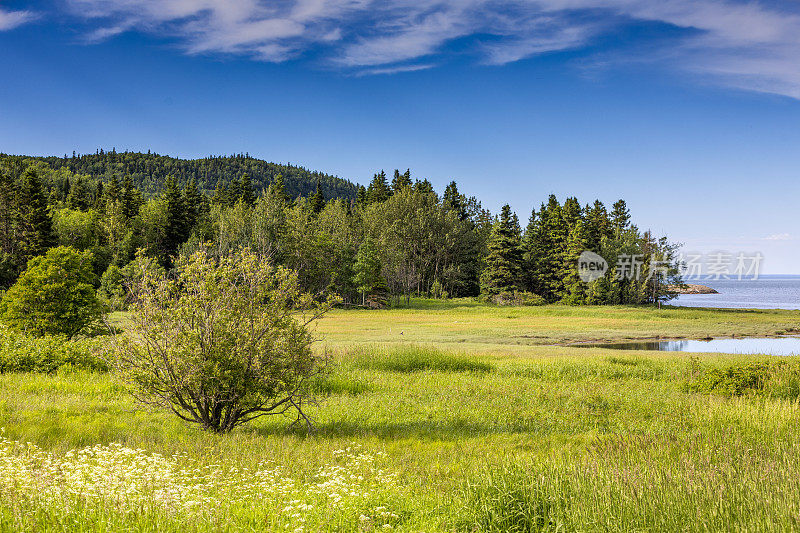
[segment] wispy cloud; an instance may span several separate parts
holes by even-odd
[[[0,8],[0,31],[5,31],[13,29],[36,19],[38,15],[34,12],[25,10],[17,11],[10,11]]]
[[[765,237],[764,236],[764,240],[773,241],[783,241],[794,240],[790,233],[778,233],[776,234],[772,234]]]
[[[370,75],[386,75],[404,72],[412,72],[431,69],[438,65],[435,64],[414,64],[410,65],[402,65],[385,67],[369,68],[360,70],[358,74],[359,76]]]
[[[677,29],[681,38],[667,42],[642,36],[636,47],[618,52],[620,62],[636,55],[638,60],[657,62],[671,68],[689,71],[734,87],[800,97],[800,4],[782,1],[712,0],[235,0],[65,0],[71,11],[87,22],[87,40],[103,40],[126,31],[147,32],[174,39],[188,54],[218,53],[244,55],[256,60],[277,62],[295,58],[314,48],[332,65],[358,72],[380,74],[416,70],[441,61],[448,45],[457,41],[484,64],[499,65],[546,53],[591,47],[602,37],[636,23],[658,23]],[[15,22],[24,12],[0,12],[0,29]]]

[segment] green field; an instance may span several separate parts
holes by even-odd
[[[556,344],[592,340],[786,334],[800,329],[800,312],[584,307],[496,308],[469,301],[417,301],[409,308],[378,311],[333,311],[318,324],[319,348],[327,350],[335,361],[331,375],[315,384],[323,398],[310,412],[318,427],[315,434],[286,429],[291,419],[266,417],[227,435],[215,435],[187,425],[168,413],[141,409],[112,375],[81,372],[0,375],[0,505],[2,530],[191,531],[336,530],[477,531],[800,531],[800,405],[795,381],[782,382],[774,394],[726,394],[689,391],[693,376],[710,368],[771,361],[777,358],[675,354],[578,348]]]

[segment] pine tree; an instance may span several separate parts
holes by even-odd
[[[120,186],[116,174],[113,174],[110,179],[108,186],[105,191],[105,195],[108,201],[113,202],[120,200]]]
[[[417,192],[425,194],[431,194],[435,195],[436,193],[434,188],[430,181],[426,179],[422,180],[418,180],[415,182],[414,189]]]
[[[578,263],[580,255],[586,250],[587,235],[585,230],[585,226],[582,220],[578,219],[575,223],[568,237],[564,268],[562,275],[564,280],[565,292],[563,299],[566,304],[579,305],[586,302],[587,284],[580,278],[579,273]]]
[[[240,180],[238,189],[239,189],[238,193],[239,197],[245,204],[250,206],[254,205],[256,198],[251,180],[248,174],[243,174]]]
[[[603,238],[611,236],[612,229],[610,220],[606,209],[602,202],[596,200],[592,206],[587,206],[585,210],[585,218],[587,237],[587,245],[589,249],[599,253]]]
[[[504,292],[513,292],[520,289],[522,259],[521,240],[521,232],[516,215],[512,213],[510,206],[506,204],[502,208],[500,216],[493,226],[487,246],[488,254],[485,260],[485,267],[481,275],[480,281],[482,294],[488,298]]]
[[[367,202],[371,204],[377,203],[381,203],[387,200],[391,194],[391,192],[387,180],[385,172],[381,171],[380,173],[375,174],[367,190]]]
[[[410,173],[410,169],[404,173],[400,174],[399,170],[395,169],[393,178],[392,183],[392,189],[393,193],[396,193],[403,189],[403,188],[412,186],[411,176]]]
[[[528,291],[537,294],[541,294],[541,283],[539,279],[537,270],[538,266],[538,257],[541,252],[541,234],[539,217],[535,209],[532,209],[530,217],[524,233],[521,246],[522,250],[523,263],[522,286]],[[544,209],[543,203],[540,212]]]
[[[130,175],[126,175],[123,185],[121,196],[123,211],[124,216],[129,219],[134,218],[138,213],[143,201],[141,194],[133,184],[133,181]]]
[[[537,237],[538,243],[535,260],[535,272],[538,282],[540,295],[549,301],[556,301],[562,298],[564,294],[564,281],[562,276],[565,260],[568,231],[562,208],[554,194],[550,196],[548,202],[541,210],[540,215],[539,233]]]
[[[164,193],[164,197],[166,201],[166,220],[164,249],[162,250],[161,257],[162,264],[166,266],[171,266],[172,262],[172,258],[176,255],[180,246],[187,238],[187,226],[186,209],[183,196],[174,177],[170,175],[166,180]]]
[[[574,196],[566,199],[562,208],[562,215],[566,224],[567,231],[568,235],[573,229],[578,220],[582,219],[583,213],[579,201]]]
[[[196,225],[203,210],[203,204],[204,196],[198,189],[196,177],[192,176],[187,186],[184,190],[184,201],[186,212],[186,219],[187,233],[190,233]]]
[[[23,265],[28,259],[42,254],[53,245],[55,240],[52,228],[52,220],[49,213],[46,198],[38,175],[34,169],[30,168],[22,174],[16,205],[16,218],[18,233],[17,238],[21,254],[20,258]]]
[[[468,215],[463,197],[459,192],[455,181],[451,181],[446,187],[443,195],[442,202],[445,208],[455,211],[459,219],[463,221],[467,219]]]
[[[66,200],[67,207],[71,209],[84,211],[88,209],[92,204],[91,198],[85,182],[83,179],[77,177],[71,180],[70,190]]]
[[[0,165],[0,252],[11,253],[13,248],[14,240],[13,232],[14,220],[15,196],[14,192],[15,186],[14,180],[11,173],[11,169],[6,165]]]
[[[219,206],[225,207],[227,203],[226,190],[224,185],[221,179],[218,179],[216,183],[214,191],[212,195],[211,202],[216,205],[221,205]]]
[[[15,183],[9,167],[0,163],[0,289],[9,287],[17,276],[22,265],[15,254],[18,244],[15,238],[14,232],[16,213],[15,190]]]
[[[619,235],[629,227],[631,218],[629,209],[628,209],[625,201],[621,199],[613,204],[610,216],[612,229],[615,235]]]
[[[97,181],[93,201],[93,208],[99,212],[103,212],[105,208],[105,199],[104,185],[103,181]]]
[[[315,193],[310,197],[309,201],[309,205],[313,213],[317,214],[320,213],[325,206],[325,200],[320,188],[320,184],[318,180]]]
[[[359,185],[358,187],[356,199],[356,205],[361,206],[365,206],[367,203],[367,189],[363,185]]]
[[[270,185],[274,194],[275,194],[280,198],[282,198],[287,205],[291,203],[291,199],[287,193],[286,194],[284,179],[282,174],[278,173],[275,177],[273,181]]]

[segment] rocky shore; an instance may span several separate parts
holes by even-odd
[[[675,292],[679,294],[718,294],[718,291],[710,287],[704,285],[694,284],[685,284],[681,286],[674,285],[670,286],[670,290]]]

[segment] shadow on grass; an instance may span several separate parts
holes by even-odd
[[[275,423],[259,426],[245,426],[238,429],[242,433],[264,437],[293,435],[302,438],[332,438],[336,439],[373,438],[390,441],[409,439],[431,441],[456,441],[470,438],[524,434],[540,437],[561,433],[578,433],[588,430],[599,432],[610,430],[609,417],[606,413],[596,413],[592,415],[586,414],[568,419],[546,418],[529,418],[513,420],[505,424],[461,419],[445,420],[416,420],[404,422],[374,421],[334,421],[316,424],[313,433],[308,433],[305,426],[298,424],[292,427],[282,424]]]

